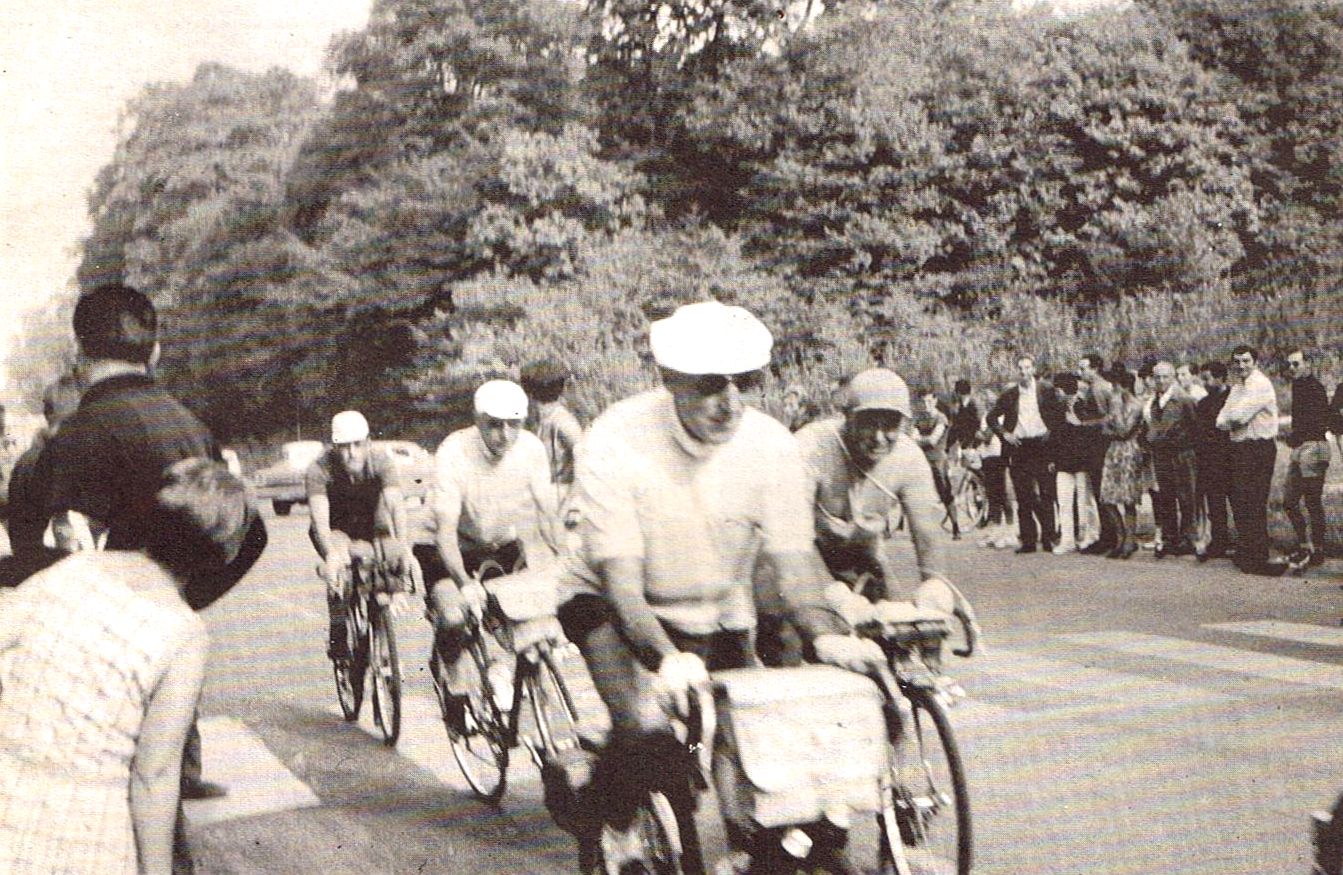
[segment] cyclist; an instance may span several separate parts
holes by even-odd
[[[551,465],[540,439],[521,428],[528,411],[528,399],[522,387],[508,380],[488,380],[474,394],[475,425],[449,434],[436,451],[436,488],[434,504],[436,552],[420,552],[430,583],[426,597],[443,675],[436,679],[445,694],[445,719],[464,732],[466,680],[460,671],[465,640],[466,609],[478,611],[485,605],[485,591],[472,577],[484,561],[492,559],[511,572],[525,562],[533,566],[553,560],[556,541],[556,492],[551,484]]]
[[[329,618],[328,657],[335,661],[350,659],[345,623],[348,573],[354,549],[377,542],[391,571],[407,579],[407,589],[413,590],[416,575],[406,540],[408,529],[399,471],[390,455],[371,446],[368,422],[359,411],[349,410],[335,414],[331,423],[331,447],[306,470],[305,483],[311,521],[308,536],[322,561],[318,573],[326,581]]]
[[[746,310],[711,301],[686,305],[651,326],[650,342],[664,385],[614,404],[593,423],[578,452],[574,500],[582,549],[562,582],[560,619],[568,637],[579,646],[611,717],[612,733],[596,769],[592,787],[604,828],[601,841],[610,863],[623,873],[647,871],[640,857],[636,809],[647,787],[665,785],[679,751],[661,710],[641,692],[641,669],[652,672],[663,695],[682,714],[690,687],[707,680],[707,671],[753,665],[752,634],[756,612],[750,575],[761,554],[774,566],[778,593],[757,594],[765,603],[776,595],[787,601],[815,659],[859,670],[883,658],[875,643],[851,637],[846,622],[828,607],[815,572],[805,470],[794,439],[784,425],[743,402],[760,392],[773,340],[767,328]],[[729,837],[737,849],[746,850],[750,838],[729,822]]]
[[[851,379],[841,403],[844,415],[812,423],[796,434],[812,478],[815,544],[831,576],[853,583],[865,576],[871,588],[863,594],[874,601],[892,598],[891,589],[897,577],[888,554],[891,512],[898,504],[908,524],[922,581],[914,596],[916,605],[964,615],[972,624],[974,615],[971,606],[948,581],[944,543],[939,523],[941,513],[930,467],[916,441],[904,429],[911,414],[910,393],[902,377],[889,369],[875,368],[860,372]]]

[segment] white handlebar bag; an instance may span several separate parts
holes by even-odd
[[[864,676],[831,666],[811,665],[792,668],[756,668],[717,672],[713,676],[719,724],[715,748],[715,781],[726,818],[749,833],[755,828],[806,824],[828,816],[833,820],[851,813],[876,812],[880,805],[879,781],[887,763],[887,744],[882,695],[874,681]]]
[[[558,583],[554,568],[543,567],[535,570],[529,569],[489,580],[484,585],[507,624],[507,642],[516,654],[543,640],[562,641],[564,637],[556,616],[558,608]]]

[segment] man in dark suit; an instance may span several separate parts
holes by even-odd
[[[1195,445],[1197,499],[1203,507],[1209,524],[1209,541],[1198,555],[1199,562],[1224,557],[1231,548],[1229,529],[1230,494],[1229,469],[1230,444],[1228,434],[1216,428],[1216,420],[1229,393],[1226,365],[1220,361],[1212,360],[1201,366],[1201,377],[1208,394],[1195,405],[1197,425]]]
[[[1177,381],[1174,364],[1162,360],[1153,367],[1154,390],[1152,399],[1145,411],[1148,444],[1152,452],[1158,489],[1153,493],[1155,514],[1162,534],[1162,544],[1157,550],[1155,557],[1193,555],[1196,535],[1196,515],[1194,511],[1195,437],[1198,429],[1195,402]]]
[[[1061,403],[1052,387],[1036,379],[1034,359],[1023,355],[1017,362],[1017,381],[1002,392],[987,418],[987,425],[1002,441],[1018,504],[1019,553],[1033,553],[1041,546],[1048,552],[1056,544],[1055,504],[1055,472],[1048,445],[1049,432],[1046,422],[1064,416],[1058,409]]]
[[[978,445],[978,436],[981,425],[981,416],[978,405],[973,400],[971,381],[961,378],[954,383],[955,399],[949,408],[950,425],[947,437],[947,448],[949,452],[954,448],[969,449]]]

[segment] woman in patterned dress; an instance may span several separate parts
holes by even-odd
[[[155,537],[147,550],[74,553],[0,596],[0,872],[84,875],[168,875],[172,868],[172,846],[183,745],[202,685],[207,642],[204,623],[181,597],[188,574],[235,555],[250,514],[244,487],[222,464],[191,458],[169,467],[153,513]]]
[[[1107,555],[1112,558],[1129,558],[1138,548],[1133,534],[1136,526],[1136,509],[1144,494],[1153,487],[1152,471],[1139,442],[1143,404],[1134,394],[1135,375],[1126,369],[1118,368],[1109,376],[1115,388],[1103,431],[1111,440],[1105,456],[1099,496],[1103,513],[1108,513],[1116,531],[1116,545]]]

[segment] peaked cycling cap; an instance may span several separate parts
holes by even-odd
[[[339,412],[333,417],[331,425],[331,443],[336,444],[343,444],[359,442],[369,437],[370,431],[367,421],[360,412],[352,410]]]
[[[845,413],[854,413],[866,410],[882,410],[898,412],[907,417],[912,416],[909,390],[904,380],[890,369],[874,368],[857,373],[849,382],[844,407]]]
[[[528,398],[522,387],[512,381],[495,379],[485,382],[476,391],[474,397],[474,409],[476,413],[502,420],[521,420],[526,418],[528,410]]]
[[[650,328],[650,343],[655,361],[665,368],[689,375],[730,375],[758,370],[769,364],[773,340],[770,330],[745,308],[725,305],[714,300],[681,306],[669,317],[653,322]]]

